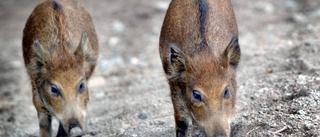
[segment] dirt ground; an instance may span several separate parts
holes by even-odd
[[[232,0],[239,27],[239,37],[242,53],[241,65],[238,75],[238,99],[232,125],[232,135],[236,137],[241,136],[249,136],[256,137],[265,136],[320,137],[320,24],[320,1],[314,0],[267,0],[263,1],[251,0]],[[124,136],[135,137],[144,137],[155,136],[159,137],[174,136],[174,125],[173,110],[169,94],[169,89],[161,65],[158,52],[158,42],[160,30],[169,0],[80,0],[92,16],[98,35],[100,46],[100,55],[98,65],[89,85],[91,98],[88,110],[88,133],[86,137]],[[30,83],[24,67],[21,48],[22,32],[26,21],[31,12],[40,0],[0,0],[0,122],[0,137],[33,137],[38,135],[39,128],[35,109],[32,104]],[[56,133],[58,123],[54,121],[54,130]]]

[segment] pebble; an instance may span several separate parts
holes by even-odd
[[[275,110],[278,111],[282,110],[281,106],[277,106]]]
[[[139,63],[139,59],[135,57],[132,57],[130,61],[132,63],[130,64],[137,65]]]
[[[319,120],[320,118],[320,116],[319,115],[315,115],[315,120]]]
[[[138,116],[139,119],[144,120],[148,118],[148,113],[143,111],[144,112],[141,112]]]
[[[299,75],[297,81],[298,84],[306,84],[307,80],[307,76],[303,75]]]
[[[298,23],[304,23],[308,21],[308,18],[304,15],[300,13],[295,14],[293,16],[293,20]]]
[[[311,30],[315,27],[311,24],[308,24],[307,27],[308,30]]]
[[[273,69],[269,69],[268,68],[267,73],[272,74],[273,73]]]
[[[313,125],[312,124],[306,123],[304,126],[305,129],[308,130],[312,129]]]
[[[116,32],[123,32],[125,28],[125,26],[122,22],[118,21],[115,21],[113,24],[113,30]]]
[[[296,113],[300,115],[305,115],[307,113],[303,110],[300,110]]]
[[[263,8],[265,12],[270,14],[274,12],[275,10],[274,6],[272,5],[274,4],[269,3],[265,3],[264,8]]]
[[[275,10],[275,6],[271,3],[263,1],[259,1],[256,5],[256,8],[263,10],[265,13],[270,14],[274,12]]]
[[[14,61],[10,62],[11,67],[14,68],[19,68],[23,66],[22,62],[20,61]]]
[[[273,128],[274,128],[278,127],[277,123],[270,123],[269,126]]]
[[[113,46],[117,45],[120,41],[120,38],[118,37],[113,36],[112,38],[111,36],[108,42],[109,45]]]

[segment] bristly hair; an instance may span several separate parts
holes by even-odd
[[[207,13],[209,9],[208,10],[207,0],[198,0],[199,14],[199,29],[200,35],[202,39],[202,41],[201,41],[199,50],[202,51],[200,50],[205,50],[210,51],[208,50],[206,49],[210,47],[207,46],[207,41],[205,35],[206,32],[205,31],[206,28],[205,27],[206,25]]]
[[[53,45],[55,48],[55,52],[58,53],[57,57],[53,58],[55,59],[49,59],[55,64],[46,64],[49,66],[55,66],[66,69],[75,65],[73,61],[76,61],[72,59],[73,53],[70,52],[68,48],[70,41],[67,30],[67,22],[65,12],[64,10],[66,10],[63,5],[60,4],[58,0],[52,0],[52,8],[54,23],[56,29],[55,33],[56,37],[56,40]]]
[[[52,0],[53,8],[53,13],[55,21],[55,25],[56,25],[58,31],[57,32],[57,38],[61,41],[58,41],[57,45],[67,45],[67,40],[68,36],[66,28],[67,26],[66,27],[65,17],[62,5],[60,4],[58,0]],[[67,50],[65,46],[61,46],[60,48],[66,50]]]
[[[207,0],[198,0],[199,11],[200,15],[199,19],[200,21],[200,29],[199,27],[201,36],[202,37],[204,38],[206,18],[208,10]]]

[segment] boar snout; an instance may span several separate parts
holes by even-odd
[[[225,128],[219,127],[221,128],[217,128],[213,134],[213,137],[229,137],[230,135],[230,131],[228,127],[227,129]]]
[[[217,133],[213,136],[216,137],[227,137],[226,133]]]
[[[73,118],[72,118],[68,120],[68,125],[69,129],[68,127],[69,131],[74,128],[78,127],[82,129],[82,127],[77,119]]]
[[[67,136],[79,136],[83,135],[86,131],[86,124],[85,113],[80,113],[85,111],[82,110],[77,108],[78,107],[73,108],[69,107],[65,107],[70,109],[65,110],[62,116],[59,121],[60,121],[60,124],[62,127],[61,131],[63,131],[65,132]],[[75,105],[74,105],[72,106],[77,106]]]
[[[230,135],[230,129],[229,127],[215,126],[213,127],[208,127],[204,129],[205,131],[206,136],[209,137],[229,137]]]
[[[75,118],[71,118],[67,120],[66,121],[64,124],[62,120],[63,126],[64,127],[60,126],[58,133],[57,137],[58,136],[82,136],[84,134],[84,130],[82,122]]]
[[[215,132],[210,131],[209,133],[205,131],[206,137],[229,137],[229,133],[225,131],[219,131],[221,130],[217,131],[213,131]]]

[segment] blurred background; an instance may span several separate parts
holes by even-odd
[[[238,99],[232,125],[232,136],[320,136],[320,25],[320,0],[266,0],[262,1],[252,0],[232,0],[238,23],[239,37],[242,53],[241,65],[238,75]],[[158,40],[163,19],[170,1],[166,0],[79,0],[92,16],[98,36],[100,47],[100,53],[98,65],[89,84],[91,98],[88,111],[88,133],[84,136],[162,136],[174,136],[174,125],[173,110],[169,93],[169,89],[162,68],[158,52]],[[32,102],[30,82],[27,76],[22,57],[22,31],[28,17],[34,8],[42,0],[0,0],[0,137],[29,137],[38,136],[38,122],[35,109]],[[58,123],[54,121],[53,128],[56,133]]]

